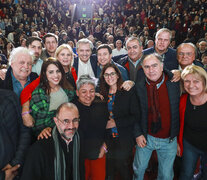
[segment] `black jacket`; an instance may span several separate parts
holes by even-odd
[[[173,75],[171,72],[167,71],[164,70],[164,72],[168,77],[168,79],[166,83],[168,91],[168,93],[170,104],[171,118],[170,137],[171,139],[177,136],[179,132],[179,105],[180,91],[179,82],[172,82],[170,81]],[[135,129],[134,134],[135,132],[135,137],[142,135],[146,136],[148,132],[148,103],[147,90],[145,78],[145,75],[143,75],[136,83],[136,93],[140,100],[141,112],[142,116],[140,120],[136,122]]]
[[[114,118],[118,131],[120,139],[130,138],[133,137],[133,129],[135,122],[139,120],[140,116],[140,111],[139,102],[137,97],[135,93],[135,89],[134,87],[129,91],[124,91],[126,90],[118,91],[117,92],[115,98],[113,109]]]
[[[9,164],[13,166],[19,164],[22,166],[25,154],[25,150],[27,149],[30,144],[31,137],[29,128],[25,127],[23,124],[21,114],[21,107],[18,98],[14,92],[7,90],[0,90],[0,171],[5,165]],[[4,174],[1,170],[0,173],[0,179],[3,179]]]
[[[90,159],[94,160],[98,158],[100,151],[101,148],[105,140],[104,141],[105,136],[105,132],[106,124],[109,118],[109,115],[106,103],[96,98],[90,106],[86,106],[81,103],[76,99],[72,101],[77,107],[79,111],[80,119],[80,121],[78,131],[80,135],[81,145],[81,151],[83,155],[84,158]]]

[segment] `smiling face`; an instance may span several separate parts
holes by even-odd
[[[105,71],[103,75],[106,82],[110,87],[117,86],[117,82],[119,77],[118,76],[114,68],[112,67],[108,67]]]
[[[183,80],[184,84],[184,88],[188,94],[189,93],[192,96],[199,95],[203,93],[204,93],[204,83],[202,79],[199,75],[195,74],[188,74],[188,76],[187,74]]]
[[[139,44],[138,40],[131,40],[133,41],[129,41],[127,44],[127,49],[129,58],[134,62],[135,62],[139,59],[141,58],[142,54],[143,47],[139,45]]]
[[[90,46],[90,44],[88,43],[80,43],[78,49],[77,50],[78,56],[82,62],[87,63],[88,59],[89,60],[92,53]]]
[[[50,64],[47,68],[46,72],[46,76],[49,84],[51,86],[49,87],[54,87],[59,85],[60,80],[61,82],[62,75],[59,69],[56,65],[52,64]]]
[[[28,49],[34,52],[34,55],[36,59],[38,59],[42,52],[42,45],[40,41],[34,40],[30,45],[29,43]]]
[[[79,100],[82,104],[86,106],[90,106],[93,101],[95,97],[95,89],[94,85],[90,84],[83,84],[78,91],[77,89],[76,92],[76,93],[79,98]]]
[[[97,53],[97,55],[98,61],[100,65],[104,66],[109,63],[110,63],[112,56],[112,54],[110,54],[107,48],[101,48],[103,49],[99,49]]]
[[[65,67],[69,67],[71,64],[72,60],[72,56],[71,52],[67,49],[62,49],[64,50],[61,50],[57,56],[58,61],[62,64],[63,68],[65,65]]]
[[[162,32],[156,37],[155,42],[156,45],[155,46],[156,51],[160,54],[166,53],[165,52],[169,46],[170,44],[170,36],[169,32],[164,32],[166,31]]]
[[[180,46],[177,50],[177,57],[179,64],[183,70],[186,66],[187,66],[192,64],[195,59],[195,50],[191,45],[187,44],[184,44]]]
[[[163,65],[154,55],[150,55],[146,57],[143,61],[143,62],[142,66],[145,74],[148,79],[154,82],[155,82],[161,77],[163,70]]]
[[[79,118],[79,114],[76,108],[69,109],[68,107],[62,107],[60,110],[58,117],[54,117],[54,120],[56,124],[58,130],[60,134],[63,138],[64,139],[68,140],[72,139],[75,133],[78,128],[79,124],[78,122],[73,123],[72,120]],[[62,122],[67,119],[68,120],[70,120],[70,122],[66,124]]]
[[[16,59],[11,62],[11,66],[14,77],[18,80],[26,80],[27,78],[30,74],[32,70],[32,57],[28,54],[18,53],[20,54],[17,54],[14,58]]]

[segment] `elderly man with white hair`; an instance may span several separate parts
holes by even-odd
[[[9,64],[10,66],[7,71],[6,76],[4,80],[0,79],[0,88],[4,89],[8,89],[14,91],[17,95],[19,97],[21,93],[21,92],[27,85],[38,77],[38,75],[37,74],[32,72],[33,56],[32,52],[30,52],[27,48],[21,47],[19,47],[12,50],[9,60]]]

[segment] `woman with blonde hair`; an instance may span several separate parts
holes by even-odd
[[[181,96],[180,101],[180,131],[178,139],[178,150],[177,155],[182,157],[181,173],[180,174],[179,180],[187,180],[192,179],[196,166],[199,157],[201,157],[201,165],[203,170],[202,175],[203,175],[203,179],[207,179],[207,143],[206,139],[207,135],[207,120],[206,116],[207,104],[207,75],[206,71],[202,68],[198,66],[194,65],[190,65],[185,68],[181,74],[182,82],[183,89],[186,93]]]

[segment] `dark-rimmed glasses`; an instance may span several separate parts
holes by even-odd
[[[56,118],[63,124],[65,125],[68,124],[72,124],[70,123],[74,124],[78,123],[80,120],[80,118],[74,118],[73,120],[67,119],[60,120],[57,116]]]

